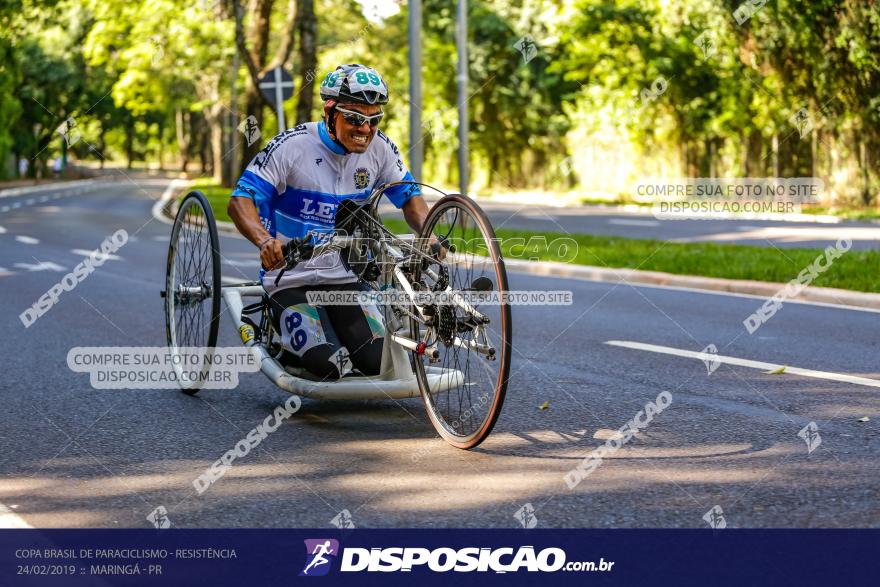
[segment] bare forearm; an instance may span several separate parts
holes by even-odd
[[[227,208],[228,214],[241,234],[251,242],[258,247],[268,239],[272,238],[261,222],[256,207],[251,199],[240,197],[231,197]]]
[[[421,231],[429,211],[427,204],[421,196],[416,196],[407,201],[402,208],[403,215],[408,225],[413,229],[414,233],[418,236]]]
[[[271,236],[261,222],[255,205],[251,199],[240,197],[231,197],[227,209],[230,217],[241,234],[260,249],[260,257],[262,266],[267,269],[279,268],[283,261],[283,253],[281,243]]]

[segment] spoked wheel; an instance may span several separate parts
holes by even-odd
[[[221,292],[219,242],[216,224],[211,208],[204,194],[193,190],[182,201],[173,225],[167,260],[165,299],[166,333],[172,361],[181,389],[191,396],[199,391],[210,369],[209,357],[213,352],[218,333]]]
[[[511,310],[504,296],[509,289],[504,263],[494,232],[485,214],[471,199],[453,193],[439,200],[429,213],[420,236],[423,250],[427,252],[430,235],[448,240],[450,246],[442,261],[416,269],[415,282],[421,281],[430,289],[437,292],[450,290],[468,294],[467,300],[476,313],[458,304],[441,303],[430,308],[433,314],[429,327],[410,319],[412,339],[421,340],[427,335],[427,347],[435,346],[440,353],[435,360],[414,353],[415,370],[428,415],[439,434],[450,444],[463,449],[473,448],[485,439],[491,431],[501,411],[509,375],[511,347]],[[496,297],[497,301],[480,304],[478,292]]]

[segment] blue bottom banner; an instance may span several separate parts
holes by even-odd
[[[477,585],[497,584],[608,585],[768,585],[821,584],[848,585],[876,584],[880,573],[880,530],[547,530],[463,530],[443,529],[421,530],[182,529],[148,530],[0,530],[0,585],[205,585],[320,584],[425,585],[436,584]]]

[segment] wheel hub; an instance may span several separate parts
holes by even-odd
[[[212,295],[212,287],[203,280],[199,286],[191,286],[179,285],[175,293],[175,302],[181,304],[198,304]]]

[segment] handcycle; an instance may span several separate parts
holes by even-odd
[[[321,381],[304,370],[280,364],[281,338],[270,317],[267,294],[260,281],[227,284],[221,281],[221,257],[216,221],[206,196],[198,190],[189,192],[181,201],[173,224],[167,260],[164,296],[167,343],[172,355],[194,346],[212,352],[217,342],[222,297],[244,345],[252,350],[262,371],[278,388],[302,397],[323,400],[398,399],[422,396],[431,424],[448,443],[463,450],[475,447],[487,437],[499,416],[506,393],[510,367],[512,328],[511,310],[507,300],[508,282],[500,247],[487,216],[471,198],[457,194],[448,194],[419,182],[395,182],[378,187],[365,200],[346,199],[339,204],[332,232],[311,233],[284,243],[284,272],[321,255],[338,252],[366,288],[377,294],[385,328],[380,374],[368,377],[355,371],[335,381]],[[398,235],[384,225],[379,215],[379,203],[386,190],[395,185],[420,185],[436,191],[442,196],[431,208],[419,235]],[[186,382],[180,378],[182,391],[196,394],[201,386],[198,378]],[[198,368],[209,371],[207,357]],[[245,306],[244,299],[255,299],[256,303]]]

